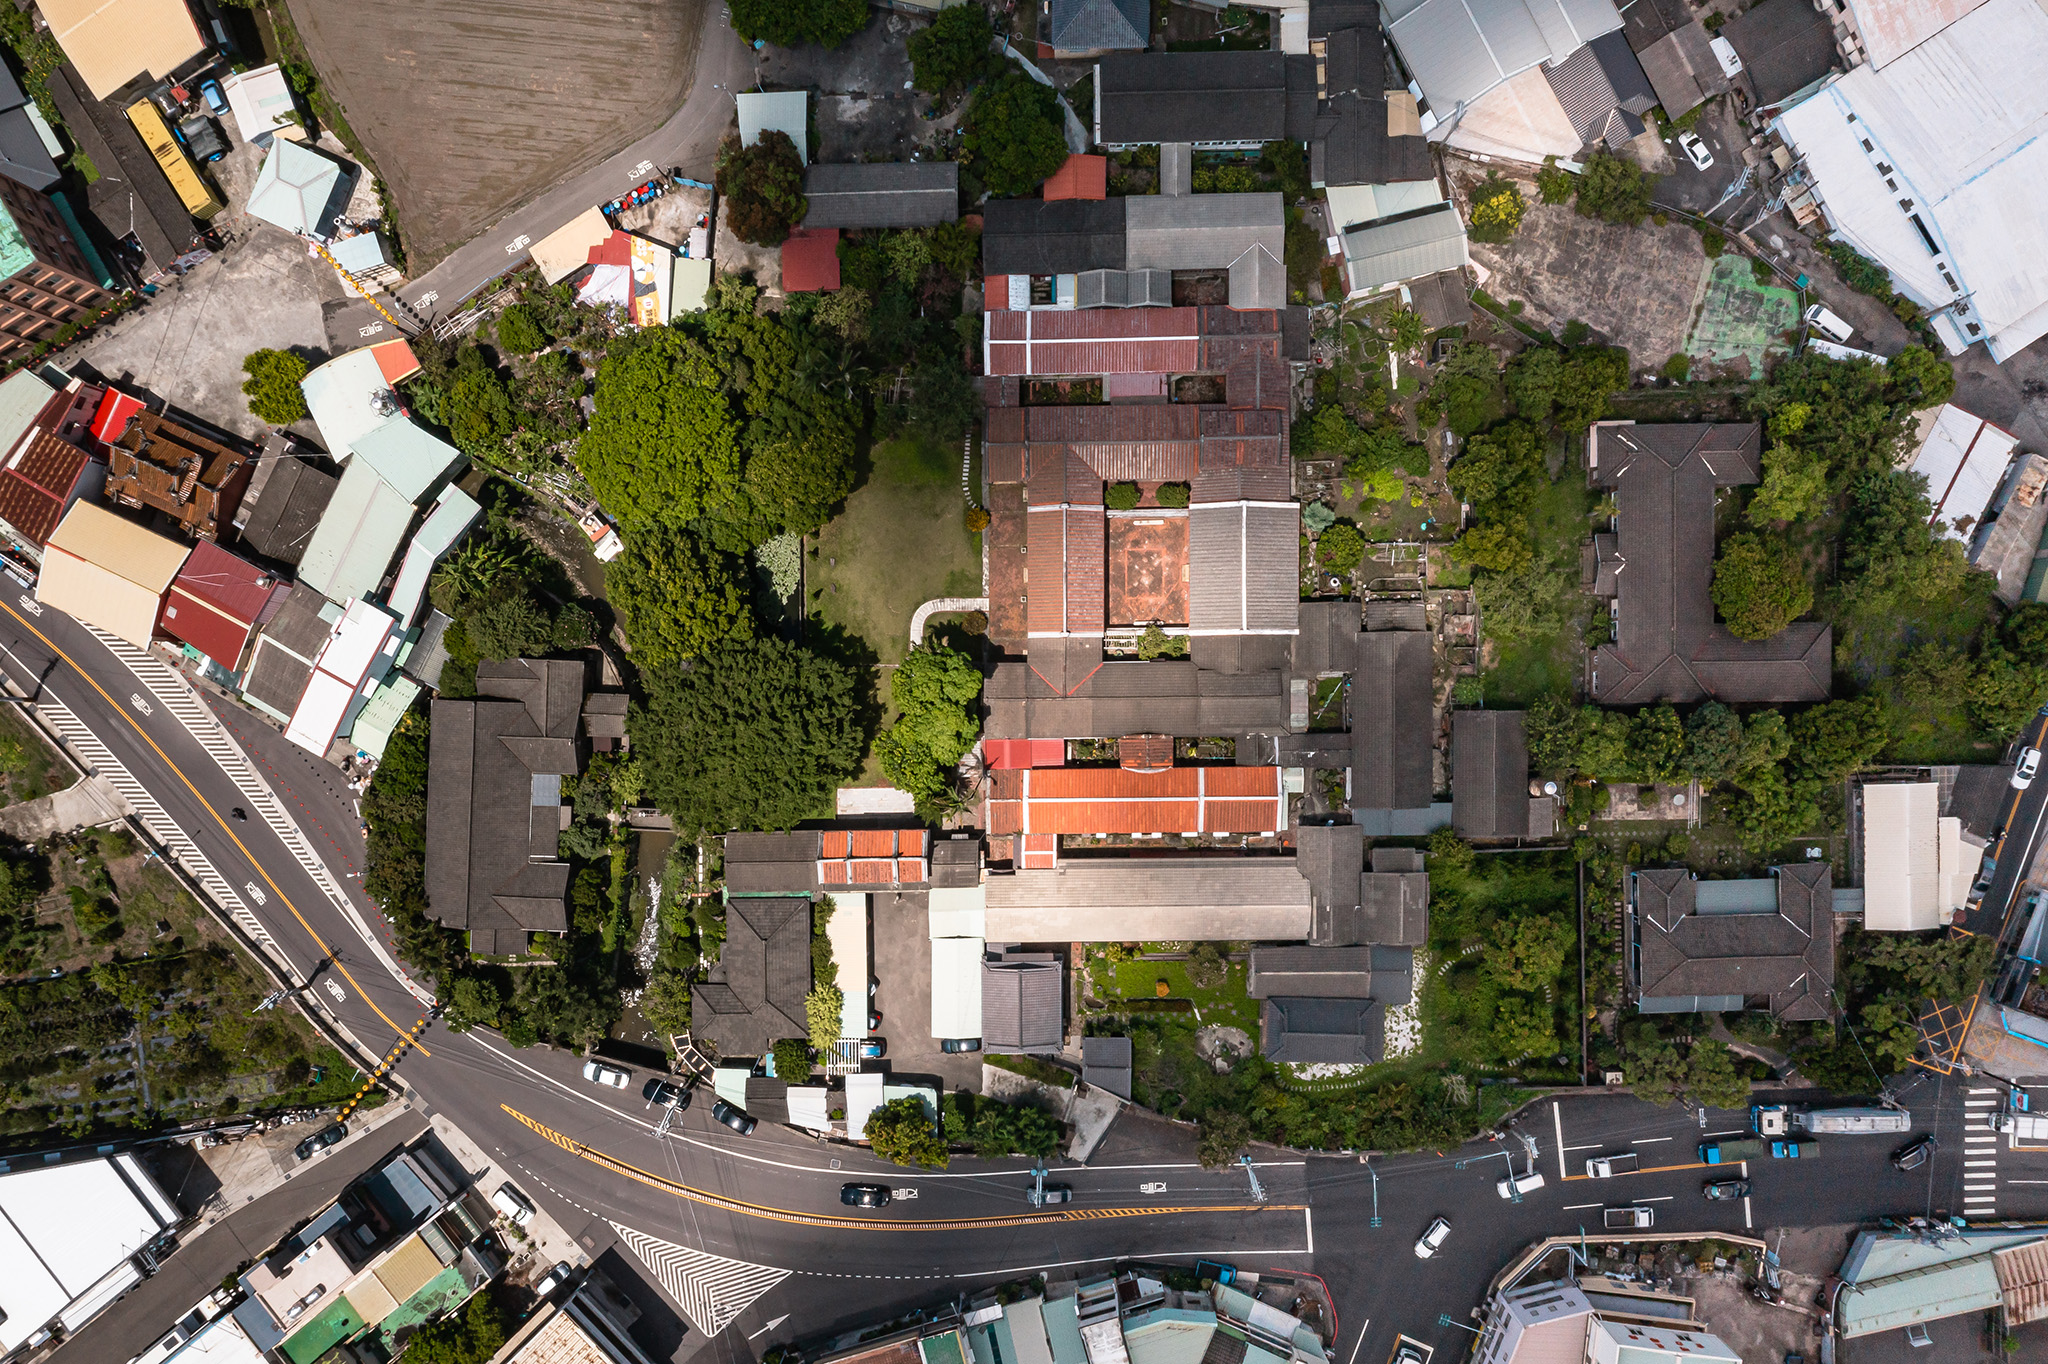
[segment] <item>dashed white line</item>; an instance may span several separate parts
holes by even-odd
[[[1669,1142],[1674,1138],[1668,1137],[1659,1137],[1635,1139],[1631,1141],[1630,1145],[1652,1144],[1660,1142]]]
[[[1597,1202],[1578,1205],[1566,1205],[1562,1210],[1572,1211],[1573,1210],[1582,1210],[1601,1207],[1603,1204]]]

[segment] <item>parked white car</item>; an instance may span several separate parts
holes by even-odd
[[[2041,754],[2039,749],[2030,746],[2022,748],[2010,780],[2011,787],[2023,791],[2029,787],[2038,770]]]
[[[1415,1245],[1414,1250],[1417,1257],[1424,1259],[1431,1258],[1444,1243],[1450,1233],[1450,1225],[1446,1219],[1438,1217],[1429,1226]]]
[[[1526,1194],[1545,1186],[1545,1177],[1540,1173],[1533,1170],[1520,1176],[1505,1176],[1497,1181],[1497,1192],[1502,1199],[1511,1199],[1517,1194]]]
[[[510,1181],[502,1184],[492,1197],[491,1201],[496,1210],[514,1224],[523,1227],[535,1216],[535,1207]]]
[[[1714,164],[1714,158],[1711,152],[1693,132],[1687,130],[1679,133],[1677,142],[1695,167],[1702,172],[1711,169]]]
[[[629,1086],[630,1074],[627,1070],[592,1060],[586,1063],[581,1074],[586,1080],[606,1086],[623,1090]]]

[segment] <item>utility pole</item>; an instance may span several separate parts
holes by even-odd
[[[1368,1157],[1365,1162],[1371,1179],[1372,1200],[1373,1210],[1370,1221],[1370,1226],[1374,1228],[1382,1227],[1383,1221],[1379,1211],[1377,1187],[1377,1174]]]
[[[1036,1160],[1032,1169],[1033,1185],[1027,1192],[1027,1200],[1034,1206],[1043,1206],[1045,1199],[1044,1183],[1047,1170],[1042,1160]]]
[[[1250,1154],[1246,1153],[1241,1156],[1240,1163],[1247,1173],[1250,1184],[1251,1196],[1255,1202],[1262,1203],[1268,1201],[1268,1195],[1257,1177]]]

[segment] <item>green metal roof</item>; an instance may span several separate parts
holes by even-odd
[[[434,508],[410,540],[399,573],[391,591],[388,604],[401,621],[409,624],[417,614],[424,599],[430,574],[441,559],[463,538],[482,515],[482,508],[473,498],[452,485],[442,491]]]
[[[13,217],[4,204],[0,204],[0,279],[10,278],[35,260],[34,253]]]
[[[1047,1338],[1056,1364],[1088,1364],[1085,1344],[1078,1325],[1078,1302],[1074,1296],[1047,1299],[1042,1308]]]
[[[965,1364],[961,1333],[957,1329],[922,1338],[918,1343],[918,1348],[923,1364]]]
[[[460,451],[400,414],[392,416],[352,441],[355,460],[367,463],[402,496],[415,505],[464,458]]]
[[[1201,1364],[1217,1327],[1215,1312],[1186,1308],[1160,1306],[1130,1315],[1123,1321],[1123,1334],[1131,1364]]]
[[[419,683],[394,673],[377,688],[355,719],[350,736],[356,747],[374,759],[381,760],[392,733],[423,689]]]
[[[299,566],[299,580],[334,602],[370,595],[378,586],[393,557],[404,540],[415,511],[414,504],[385,482],[369,464],[352,459],[314,532]]]
[[[335,215],[345,206],[353,180],[353,169],[314,149],[288,139],[277,138],[262,165],[256,184],[249,197],[245,209],[253,216],[294,233],[306,233],[323,238],[332,234]]]
[[[23,367],[0,382],[0,459],[10,454],[15,444],[56,392],[55,388],[31,370]]]

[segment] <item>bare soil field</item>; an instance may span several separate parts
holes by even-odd
[[[583,0],[571,8],[543,0],[291,0],[290,11],[325,83],[338,99],[394,197],[411,273],[416,275],[550,185],[662,125],[687,97],[706,0]]]

